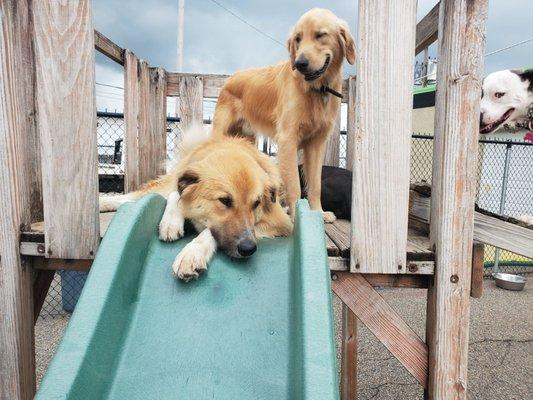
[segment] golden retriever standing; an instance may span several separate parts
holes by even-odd
[[[294,216],[295,205],[301,194],[299,180],[297,151],[301,148],[304,153],[304,170],[308,186],[308,199],[312,210],[321,210],[327,223],[336,220],[333,213],[322,211],[321,201],[321,171],[325,150],[325,144],[339,111],[341,101],[339,97],[342,89],[342,65],[344,57],[352,65],[355,61],[355,43],[346,23],[328,10],[315,8],[304,14],[294,27],[288,40],[290,60],[273,66],[239,72],[228,79],[220,93],[213,120],[213,136],[236,135],[243,136],[261,132],[275,139],[278,145],[278,160],[286,192],[286,198],[291,216]]]
[[[184,236],[184,219],[190,220],[200,234],[184,247],[173,263],[174,274],[179,278],[187,281],[198,276],[205,268],[218,247],[232,257],[239,258],[251,256],[256,250],[256,237],[288,236],[292,231],[292,222],[279,203],[279,194],[281,179],[278,169],[270,159],[246,140],[241,138],[227,138],[223,140],[215,138],[208,138],[190,146],[184,153],[179,164],[168,174],[146,184],[138,191],[118,196],[100,196],[100,211],[114,211],[123,203],[135,200],[148,193],[158,193],[167,198],[167,205],[159,227],[160,240],[174,241]],[[203,132],[196,131],[195,136],[201,136]]]

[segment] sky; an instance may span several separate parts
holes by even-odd
[[[347,21],[355,37],[357,30],[357,0],[343,0],[316,1],[310,0],[185,0],[184,49],[184,72],[230,74],[241,69],[269,65],[287,58],[286,41],[290,28],[304,12],[314,7],[329,8],[337,15]],[[140,58],[147,60],[151,66],[160,66],[170,71],[176,71],[177,31],[177,0],[93,0],[94,27],[122,47],[130,49]],[[533,37],[533,9],[532,0],[489,0],[486,52],[490,52]],[[485,73],[502,69],[533,66],[533,41],[520,46],[485,58]],[[122,67],[97,53],[96,60],[96,79],[97,83],[123,87]],[[99,110],[123,111],[122,90],[97,84],[97,106]],[[418,21],[436,4],[437,0],[419,0],[417,14]],[[217,4],[218,3],[274,39],[263,36]],[[356,70],[345,62],[345,74],[353,74]],[[436,44],[430,48],[430,56],[436,57]]]

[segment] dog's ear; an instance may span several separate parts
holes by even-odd
[[[349,64],[353,65],[355,63],[356,55],[355,41],[350,31],[347,23],[343,20],[339,20],[339,37],[344,50],[345,57]]]
[[[186,190],[193,187],[198,183],[200,179],[198,174],[195,171],[188,169],[183,172],[182,172],[178,178],[177,188],[180,195]]]
[[[528,90],[533,91],[533,69],[527,69],[529,70],[517,71],[511,71],[514,72],[519,76],[522,81],[527,82],[528,82]]]
[[[287,41],[287,46],[289,53],[291,67],[294,71],[295,67],[296,51],[294,38],[293,37],[293,33],[292,30]]]

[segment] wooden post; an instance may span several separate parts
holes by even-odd
[[[32,285],[32,271],[28,260],[20,256],[19,249],[20,231],[28,228],[31,223],[31,209],[32,201],[31,186],[34,181],[32,166],[35,161],[35,152],[31,144],[35,135],[35,127],[33,117],[35,113],[33,94],[34,67],[31,32],[31,19],[28,0],[7,0],[0,2],[0,172],[0,265],[0,399],[27,400],[32,399],[35,391],[35,382]]]
[[[125,191],[129,192],[137,189],[144,183],[165,173],[166,147],[166,72],[160,68],[150,68],[146,61],[140,61],[132,52],[125,50],[125,148],[126,166]]]
[[[346,169],[353,171],[354,151],[354,144],[356,128],[356,77],[351,75],[348,79],[348,88],[347,111],[347,122],[346,145]]]
[[[478,150],[479,106],[484,57],[485,31],[488,4],[488,0],[441,0],[439,15],[439,64],[437,80],[435,137],[434,142],[430,231],[430,240],[435,249],[437,267],[433,285],[428,290],[427,336],[429,351],[429,382],[427,395],[430,400],[467,399],[467,368],[471,272],[476,168]]]
[[[483,288],[484,262],[484,243],[474,242],[473,248],[472,265],[472,272],[471,283],[470,296],[474,298],[482,298]]]
[[[98,211],[98,187],[94,61],[94,36],[90,0],[82,0],[74,2],[33,2],[33,16],[35,35],[36,78],[38,127],[41,141],[41,159],[42,167],[46,257],[78,259],[93,259],[100,241]]]
[[[344,302],[342,308],[342,329],[341,370],[341,400],[354,400],[357,392],[357,317]]]
[[[391,0],[374,1],[370,0],[359,0],[359,24],[356,93],[356,129],[353,161],[352,240],[350,268],[352,272],[373,273],[401,273],[406,271],[406,255],[410,162],[410,146],[412,130],[412,101],[416,14],[416,0],[399,1]]]
[[[327,140],[326,145],[325,157],[324,158],[323,165],[330,166],[339,167],[340,139],[340,122],[341,112],[339,106],[339,112],[336,119],[334,127]]]

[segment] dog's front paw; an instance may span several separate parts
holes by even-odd
[[[322,212],[323,218],[325,223],[333,223],[337,219],[334,213],[329,211],[324,211]]]
[[[184,236],[184,220],[181,218],[169,218],[167,219],[163,218],[160,223],[159,228],[159,236],[160,240],[167,242],[175,241],[179,239]]]
[[[202,271],[207,270],[207,265],[208,259],[205,254],[200,251],[196,246],[188,244],[177,256],[172,266],[174,275],[178,278],[187,282],[193,279],[197,279]]]

